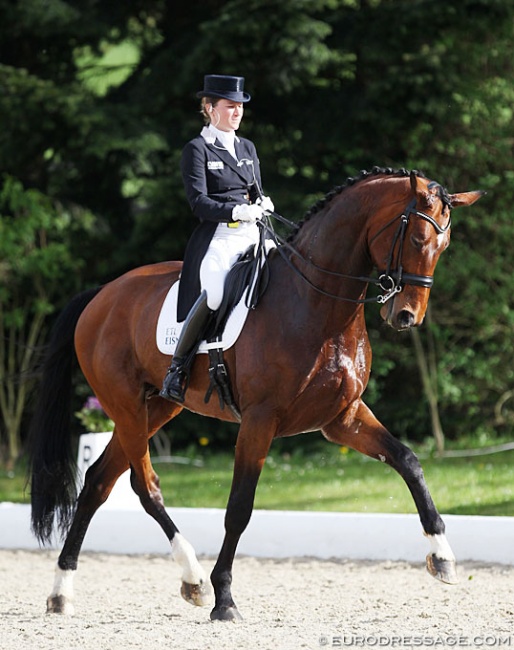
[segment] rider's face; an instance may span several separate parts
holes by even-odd
[[[211,122],[214,126],[223,131],[236,131],[239,127],[243,114],[243,105],[244,104],[225,99],[220,99],[210,114],[211,116]]]

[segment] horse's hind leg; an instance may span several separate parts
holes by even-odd
[[[106,500],[120,475],[128,469],[129,465],[115,434],[101,456],[87,471],[83,489],[78,499],[76,511],[62,550],[58,559],[53,590],[47,600],[47,612],[52,613],[73,614],[73,580],[78,562],[78,558],[84,538],[91,520],[97,510]]]
[[[148,441],[162,425],[180,413],[182,407],[160,399],[152,399],[147,402],[139,405],[129,418],[127,414],[119,415],[117,422],[120,443],[131,467],[131,484],[145,510],[160,526],[170,542],[172,557],[182,569],[182,577],[181,596],[191,604],[204,607],[210,600],[211,588],[204,570],[198,562],[193,547],[180,533],[166,511],[159,483],[159,479],[151,464]],[[144,437],[138,433],[142,428],[149,433]]]
[[[187,602],[200,606],[209,604],[210,586],[204,571],[198,562],[194,550],[187,540],[179,533],[177,528],[166,512],[163,501],[158,478],[151,465],[147,440],[143,439],[138,446],[145,446],[144,450],[138,451],[133,445],[130,450],[134,456],[128,459],[126,451],[120,445],[119,436],[115,434],[101,456],[87,471],[84,487],[79,497],[75,515],[57,564],[54,587],[47,601],[47,612],[52,613],[73,614],[73,580],[77,567],[80,550],[89,525],[94,514],[106,500],[120,475],[131,465],[131,483],[145,510],[149,514],[158,522],[170,541],[172,558],[182,567],[182,581],[181,594]]]
[[[210,586],[206,574],[198,561],[194,550],[190,543],[182,536],[166,511],[159,485],[159,480],[151,464],[148,447],[142,458],[138,455],[131,459],[131,483],[134,490],[139,497],[142,505],[147,513],[157,521],[170,541],[172,558],[182,567],[182,579],[181,594],[184,599],[191,604],[201,606],[208,604],[210,600]]]
[[[360,402],[352,418],[346,412],[323,429],[323,433],[327,439],[338,444],[345,445],[388,464],[400,474],[405,481],[412,495],[418,511],[424,532],[430,542],[431,550],[426,559],[429,573],[443,582],[453,584],[457,582],[455,563],[455,557],[445,536],[445,525],[436,508],[425,481],[422,468],[415,454],[395,438],[382,426],[364,403]]]

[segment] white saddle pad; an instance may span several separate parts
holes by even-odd
[[[156,340],[159,351],[166,355],[173,355],[184,323],[178,323],[176,318],[177,310],[177,302],[179,282],[176,282],[169,291],[161,309],[157,325],[156,336]],[[236,341],[242,329],[248,314],[249,310],[245,303],[246,291],[242,298],[229,317],[222,339],[221,346],[225,350],[231,347]],[[202,342],[198,351],[200,353],[208,353],[209,349],[220,347],[220,342],[210,343]]]

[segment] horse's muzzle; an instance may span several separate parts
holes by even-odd
[[[418,321],[415,314],[411,309],[405,308],[396,310],[395,307],[396,298],[385,304],[384,304],[380,312],[383,319],[390,327],[398,331],[403,331],[419,326],[423,321],[423,317]]]
[[[404,309],[398,313],[396,317],[391,324],[392,324],[395,329],[400,330],[404,330],[409,329],[414,326],[416,326],[415,317],[413,313],[410,310]]]

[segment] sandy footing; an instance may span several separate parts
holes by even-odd
[[[321,561],[312,559],[268,560],[245,557],[235,558],[233,596],[245,621],[238,623],[210,622],[208,608],[195,608],[180,598],[180,570],[168,556],[129,556],[83,553],[75,581],[75,616],[46,615],[46,598],[51,590],[57,553],[45,551],[0,551],[0,647],[4,650],[83,650],[178,649],[183,650],[288,649],[331,647],[413,648],[418,647],[453,648],[514,648],[514,567],[469,563],[459,566],[460,583],[455,586],[443,585],[429,576],[422,564],[386,562]],[[209,574],[214,564],[213,558],[202,558],[201,563]]]

